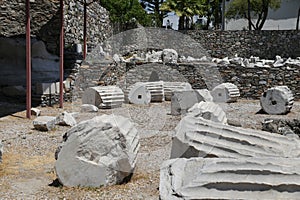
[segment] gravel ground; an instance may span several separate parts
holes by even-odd
[[[6,113],[11,106],[12,110],[11,114],[0,118],[0,138],[4,146],[3,161],[0,165],[0,199],[148,199],[159,199],[159,168],[162,162],[169,158],[171,143],[171,138],[174,133],[174,129],[180,120],[182,116],[170,116],[170,102],[158,103],[147,106],[137,106],[124,104],[122,108],[107,110],[101,110],[96,114],[79,112],[79,103],[66,103],[64,109],[56,107],[37,107],[42,111],[42,115],[55,116],[64,111],[72,112],[76,112],[76,119],[78,122],[102,114],[116,114],[128,117],[135,123],[141,137],[140,141],[141,145],[139,152],[137,166],[131,180],[125,184],[107,187],[95,188],[68,188],[57,184],[56,177],[54,170],[54,153],[62,138],[63,133],[69,129],[69,127],[57,126],[55,130],[47,132],[40,132],[34,129],[32,123],[34,117],[30,120],[25,118],[25,111],[14,112],[18,105],[0,102]],[[227,118],[233,122],[241,125],[246,128],[261,129],[261,122],[266,118],[272,117],[277,118],[300,118],[300,102],[295,102],[291,112],[285,115],[272,116],[258,113],[260,109],[259,101],[253,100],[240,100],[236,103],[226,104],[221,104],[221,106],[227,114]]]

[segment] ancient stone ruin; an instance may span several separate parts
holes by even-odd
[[[98,86],[96,87],[91,87],[86,90],[85,91],[82,98],[82,103],[85,104],[91,104],[96,106],[99,108],[111,108],[120,107],[124,101],[124,94],[122,90],[119,87],[115,86]]]
[[[125,90],[125,102],[128,103],[136,104],[141,105],[146,105],[150,103],[151,101],[151,94],[144,83],[138,82],[137,83],[132,85]]]
[[[211,94],[213,97],[214,102],[225,102],[227,103],[232,102],[236,102],[238,98],[240,95],[239,90],[237,86],[231,83],[222,83],[214,88],[211,92]]]
[[[203,119],[202,120],[196,117],[187,115],[180,122],[177,126],[175,135],[172,140],[171,158],[177,158],[181,157],[185,158],[196,157],[217,157],[221,158],[228,157],[234,158],[257,157],[300,157],[300,141],[296,138],[290,138],[277,134],[256,130],[235,127]]]
[[[198,118],[201,120],[202,118],[208,120],[224,124],[227,124],[227,120],[226,115],[222,108],[218,105],[212,102],[208,102],[202,101],[199,103],[197,103],[189,109],[187,114],[196,118]]]
[[[76,186],[97,187],[118,184],[122,183],[126,177],[130,176],[135,167],[138,149],[139,149],[139,135],[132,122],[128,119],[121,116],[113,115],[102,115],[80,123],[69,130],[63,136],[64,140],[62,144],[58,149],[56,155],[57,160],[55,164],[55,169],[58,179],[63,185],[72,187]]]
[[[166,82],[165,80],[164,85],[164,90],[165,100],[167,101],[171,101],[172,92],[176,91],[177,90],[191,90],[192,88],[192,87],[189,83],[185,82]]]
[[[279,114],[284,114],[288,113],[291,109],[292,107],[294,102],[294,98],[292,93],[290,89],[286,86],[278,86],[271,88],[264,92],[260,99],[260,103],[262,108],[266,113],[278,115]]]
[[[161,167],[160,176],[160,197],[162,200],[199,199],[255,199],[259,198],[264,199],[298,199],[300,194],[300,184],[299,180],[300,174],[299,166],[300,162],[300,158],[280,158],[276,157],[260,158],[252,158],[211,158],[207,159],[203,158],[194,158],[186,159],[182,158],[169,160],[164,162]]]

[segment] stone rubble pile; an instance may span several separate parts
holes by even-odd
[[[299,199],[300,193],[300,180],[299,182],[300,173],[299,166],[300,162],[300,158],[280,158],[276,157],[258,158],[249,157],[247,158],[211,158],[207,159],[203,158],[194,158],[186,159],[184,158],[168,160],[162,164],[160,174],[160,199],[164,200],[197,199],[287,199]]]
[[[125,179],[131,175],[136,165],[137,153],[139,149],[139,136],[137,130],[132,122],[128,119],[121,116],[113,115],[101,115],[86,121],[81,122],[66,132],[63,137],[64,140],[62,144],[56,152],[56,156],[55,171],[60,182],[65,186],[73,187],[77,186],[90,187],[97,187],[118,184],[122,183]]]
[[[261,67],[268,68],[276,68],[284,66],[288,64],[290,64],[300,66],[300,57],[298,57],[295,59],[290,58],[286,59],[281,58],[280,56],[276,56],[275,60],[271,60],[261,59],[258,57],[251,56],[250,58],[246,58],[238,57],[237,54],[234,58],[230,58],[226,57],[222,59],[218,58],[213,58],[211,61],[218,64],[222,65],[226,65],[235,64],[242,66],[242,67],[253,68],[257,67],[257,68]]]

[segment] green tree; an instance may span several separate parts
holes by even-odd
[[[275,10],[279,8],[281,4],[281,0],[233,0],[229,5],[228,10],[227,8],[226,16],[229,18],[244,18],[248,20],[249,24],[249,29],[261,30],[262,29],[267,17],[269,8],[273,9]],[[254,16],[256,21],[255,23],[253,20]],[[250,16],[252,15],[253,17]]]
[[[160,9],[163,11],[171,12],[175,12],[176,15],[179,16],[179,30],[189,29],[191,26],[192,19],[194,15],[200,15],[202,16],[206,14],[207,8],[206,10],[205,0],[167,0],[162,4]]]
[[[151,24],[151,19],[150,17],[145,11],[141,5],[138,0],[100,0],[100,4],[109,11],[110,15],[110,19],[112,23],[116,26],[118,26],[120,30],[118,31],[123,31],[131,28],[132,24],[136,22],[144,26],[150,26]]]
[[[161,27],[163,23],[163,20],[167,15],[166,16],[167,12],[165,11],[161,11],[160,8],[164,0],[141,0],[140,2],[142,6],[147,12],[151,14],[152,18],[152,19],[157,27]]]

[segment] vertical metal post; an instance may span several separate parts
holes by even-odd
[[[84,44],[83,53],[83,57],[84,61],[86,59],[87,49],[87,40],[86,42],[87,33],[86,35],[87,29],[86,31],[87,27],[87,4],[88,3],[84,2],[84,25],[83,36],[84,42],[83,46]]]
[[[226,30],[225,29],[225,0],[222,0],[222,31]]]
[[[26,84],[27,88],[26,97],[26,117],[30,119],[31,117],[31,38],[30,19],[30,4],[29,0],[26,0]]]
[[[64,70],[64,4],[63,0],[60,0],[60,20],[61,24],[60,29],[60,108],[63,108],[63,100],[64,102],[63,93],[63,88]]]

